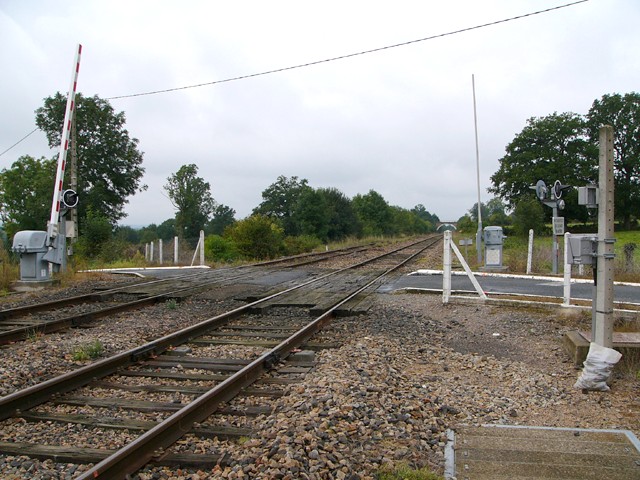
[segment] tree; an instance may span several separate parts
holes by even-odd
[[[535,184],[540,179],[545,180],[550,186],[556,179],[567,185],[581,186],[593,181],[596,175],[597,155],[597,148],[589,141],[587,125],[583,117],[574,113],[555,113],[546,117],[529,119],[525,127],[506,148],[506,155],[499,160],[500,166],[497,172],[491,177],[492,185],[488,190],[500,196],[511,209],[524,197],[530,196],[530,186]],[[568,218],[585,220],[588,215],[585,208],[577,206],[577,194],[574,190],[565,196],[567,208],[563,214]]]
[[[538,199],[531,195],[528,196],[520,198],[514,209],[513,218],[513,230],[516,235],[521,236],[527,236],[530,229],[533,229],[536,234],[544,233],[545,225],[544,221],[545,217],[544,207]]]
[[[203,229],[215,206],[215,202],[210,192],[210,184],[197,176],[198,168],[195,164],[184,165],[167,179],[168,183],[164,187],[173,205],[177,209],[176,216],[176,232],[187,240],[199,237],[199,231]]]
[[[623,95],[617,94],[605,95],[599,100],[595,100],[587,115],[588,132],[592,142],[597,145],[599,141],[599,130],[602,125],[612,125],[614,133],[615,216],[622,220],[626,229],[630,229],[632,216],[638,217],[640,210],[640,94],[634,92]]]
[[[9,236],[13,236],[17,231],[26,230],[45,230],[51,207],[56,165],[55,161],[42,158],[38,160],[29,156],[22,156],[8,169],[3,169],[0,173],[0,217],[4,223],[4,227]]]
[[[293,217],[296,224],[296,230],[299,235],[304,235],[313,236],[324,242],[328,241],[328,236],[331,214],[323,194],[317,190],[310,188],[304,190],[300,195],[296,204]]]
[[[422,220],[428,221],[432,226],[431,232],[435,230],[435,226],[440,220],[438,216],[434,214],[429,213],[426,209],[424,205],[419,204],[410,210]]]
[[[389,234],[392,232],[392,211],[386,200],[378,193],[371,189],[367,194],[363,195],[358,194],[352,200],[355,211],[363,226],[363,232],[365,236],[375,236]]]
[[[222,235],[227,227],[235,223],[235,210],[228,206],[220,204],[214,208],[212,217],[205,228],[205,232],[208,234]]]
[[[336,188],[320,188],[316,190],[320,194],[329,213],[329,221],[327,231],[327,240],[332,241],[341,240],[350,236],[358,236],[361,232],[361,226],[350,199],[346,195]]]
[[[294,235],[298,234],[294,213],[299,199],[303,192],[309,190],[308,181],[304,179],[299,180],[297,176],[292,176],[290,179],[284,176],[279,176],[276,182],[272,184],[262,192],[262,203],[252,211],[254,215],[264,215],[277,220],[281,222],[286,235]]]
[[[144,172],[143,163],[143,153],[138,150],[138,140],[131,137],[125,127],[125,112],[116,113],[108,101],[97,97],[85,97],[79,92],[76,96],[75,124],[76,128],[76,147],[78,162],[78,192],[80,200],[78,210],[81,222],[89,210],[106,219],[113,225],[125,216],[124,209],[128,197],[147,188],[140,183]],[[58,92],[52,97],[44,98],[44,106],[36,110],[36,125],[45,132],[50,148],[59,148],[66,104],[66,96]],[[50,181],[49,202],[53,193],[55,174]]]
[[[171,218],[166,220],[157,226],[156,232],[159,239],[168,240],[172,240],[176,235],[176,222],[175,218]]]
[[[281,226],[275,221],[268,217],[260,215],[253,215],[245,219],[239,221],[227,229],[225,233],[225,237],[232,239],[241,255],[249,258],[262,259],[274,258],[280,253],[283,247],[284,232]]]

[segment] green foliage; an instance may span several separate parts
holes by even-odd
[[[239,253],[234,241],[230,238],[217,235],[208,235],[205,239],[205,259],[212,261],[220,261],[229,262],[235,260],[239,257]]]
[[[170,310],[174,310],[177,309],[178,303],[176,299],[174,298],[170,299],[168,299],[165,303],[166,307]]]
[[[335,188],[319,188],[316,191],[321,197],[328,212],[328,224],[326,232],[327,241],[337,241],[352,236],[358,236],[361,232],[361,226],[358,219],[350,199],[339,190]],[[317,233],[313,233],[316,237],[322,238]]]
[[[418,203],[411,211],[421,219],[428,222],[432,225],[434,232],[435,226],[440,220],[438,216],[434,214],[429,213],[426,209],[424,205]]]
[[[78,192],[80,199],[78,206],[79,218],[83,219],[90,210],[107,219],[112,225],[125,216],[124,207],[127,202],[127,197],[147,188],[140,183],[144,173],[142,165],[143,155],[138,149],[138,140],[130,137],[125,127],[125,116],[123,112],[116,113],[108,101],[97,97],[85,97],[79,92],[76,96],[76,112],[75,116],[76,134],[76,147],[78,162]],[[66,104],[66,96],[58,92],[54,96],[44,99],[44,106],[36,110],[36,125],[45,132],[50,148],[59,148]],[[49,202],[53,193],[55,174],[51,177],[48,196]]]
[[[522,236],[528,236],[529,229],[533,229],[535,234],[539,234],[545,231],[544,215],[543,206],[539,200],[529,195],[520,199],[516,205],[513,215],[513,231],[515,235]]]
[[[75,348],[72,354],[73,360],[78,361],[86,361],[86,360],[99,358],[104,352],[104,347],[102,343],[98,340],[94,340],[93,342],[87,343]]]
[[[640,210],[640,93],[633,92],[623,95],[618,94],[604,95],[600,100],[595,100],[587,115],[587,121],[589,136],[594,145],[599,145],[599,130],[602,125],[611,125],[614,131],[615,211],[616,218],[621,219],[626,229],[630,229],[632,218],[638,218]]]
[[[309,236],[315,236],[325,242],[328,240],[329,227],[332,213],[328,206],[324,196],[320,191],[309,188],[301,192],[294,210],[293,222],[296,224],[296,230],[299,234]]]
[[[513,209],[521,198],[531,195],[530,187],[542,178],[549,186],[556,180],[560,180],[563,184],[581,186],[595,180],[598,154],[597,149],[589,140],[587,126],[583,117],[574,113],[556,113],[540,118],[530,118],[525,127],[506,148],[506,155],[500,159],[500,168],[491,178],[492,186],[489,190],[498,195]],[[585,220],[587,214],[586,209],[577,205],[577,192],[573,191],[566,194],[566,209],[563,213],[567,219]],[[551,209],[548,209],[547,216],[551,215]]]
[[[106,250],[110,250],[105,248],[112,239],[112,226],[108,218],[99,213],[89,210],[84,220],[80,224],[81,235],[75,245],[75,250],[78,255],[88,258],[95,258],[101,255]],[[116,256],[117,252],[116,248],[111,248],[111,255]]]
[[[363,234],[366,236],[378,236],[392,233],[392,224],[393,214],[391,208],[383,197],[374,190],[370,190],[367,194],[363,195],[358,194],[353,198],[352,203],[355,211],[363,227]]]
[[[23,156],[13,163],[11,167],[3,169],[0,173],[0,217],[4,224],[4,228],[11,238],[17,232],[23,230],[45,230],[49,218],[55,179],[56,164],[55,160],[49,160],[42,158],[38,160],[29,156]]]
[[[299,180],[297,176],[292,176],[290,179],[284,176],[279,176],[276,182],[272,184],[262,192],[262,203],[253,210],[253,214],[265,216],[278,220],[283,227],[285,235],[296,235],[298,232],[298,226],[295,221],[294,213],[301,195],[310,188],[306,179]]]
[[[376,476],[376,480],[444,480],[443,477],[434,473],[428,468],[413,469],[405,464],[399,464],[395,468],[387,467],[383,467]]]
[[[312,251],[316,248],[322,245],[323,242],[316,237],[307,235],[302,235],[298,236],[289,236],[284,239],[284,255],[295,255]]]
[[[167,183],[164,187],[172,203],[177,210],[175,226],[179,236],[186,238],[196,238],[204,227],[215,207],[215,203],[210,191],[210,184],[197,176],[198,168],[195,164],[184,165],[167,179]]]
[[[241,255],[248,258],[261,259],[266,259],[273,258],[279,255],[283,247],[284,232],[283,228],[279,226],[277,222],[265,216],[259,215],[253,215],[237,222],[226,230],[225,237],[232,239]]]
[[[467,214],[457,220],[457,230],[461,233],[469,233],[477,231],[478,225],[476,221],[472,220],[471,216]]]
[[[228,206],[220,204],[214,208],[212,217],[205,227],[205,233],[210,234],[223,235],[225,229],[236,221],[234,217],[236,213],[235,210]]]

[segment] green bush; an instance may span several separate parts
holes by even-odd
[[[225,237],[233,240],[239,252],[243,257],[261,260],[277,257],[283,250],[284,229],[277,222],[265,216],[259,215],[254,215],[243,220],[237,222],[225,231]]]
[[[231,238],[226,238],[216,234],[205,237],[205,259],[212,261],[221,261],[230,262],[237,259],[239,256],[238,250],[234,242]]]
[[[295,255],[312,251],[323,244],[316,236],[304,235],[300,236],[289,236],[284,239],[284,247],[285,255]]]

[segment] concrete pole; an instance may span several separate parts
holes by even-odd
[[[612,349],[613,341],[613,282],[614,260],[614,187],[613,164],[613,128],[607,125],[600,128],[599,137],[599,186],[597,265],[596,304],[595,319],[595,330],[592,334],[593,341],[602,346]]]
[[[452,268],[451,247],[450,248],[452,235],[450,230],[444,231],[444,240],[443,263],[443,303],[448,303],[449,299],[451,295],[451,272]]]
[[[534,233],[533,229],[530,229],[529,232],[528,249],[527,264],[527,268],[526,273],[531,275],[532,271],[532,267],[533,245]]]
[[[200,246],[200,266],[204,266],[205,264],[204,242],[204,232],[202,229],[200,232],[199,244]]]
[[[555,226],[552,233],[553,240],[552,255],[552,274],[558,274],[558,269],[559,249],[557,236],[555,233]],[[555,222],[555,219],[558,215],[558,210],[557,205],[553,207],[553,214],[552,212],[553,217],[552,222]]]
[[[159,239],[159,264],[162,265],[163,263],[163,240],[161,239]]]
[[[152,262],[154,261],[154,241],[150,242],[150,257],[149,261]]]
[[[571,301],[571,270],[572,266],[569,261],[569,243],[571,234],[567,231],[564,235],[564,285],[563,306],[569,306]]]
[[[147,242],[145,245],[145,260],[148,261],[149,259],[149,245]]]
[[[174,264],[176,264],[176,266],[179,262],[179,243],[178,236],[175,236],[174,239]]]

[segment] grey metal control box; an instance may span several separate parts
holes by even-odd
[[[503,244],[506,237],[503,233],[502,227],[498,226],[489,226],[484,228],[485,258],[485,267],[502,267],[503,249]]]
[[[567,261],[573,265],[592,265],[596,263],[597,241],[597,235],[593,234],[584,234],[580,235],[571,235],[569,238]]]
[[[47,232],[43,231],[27,231],[18,231],[13,237],[12,251],[19,254],[20,258],[20,270],[21,280],[26,281],[36,281],[49,280],[49,262],[43,259],[48,250],[47,241]]]

